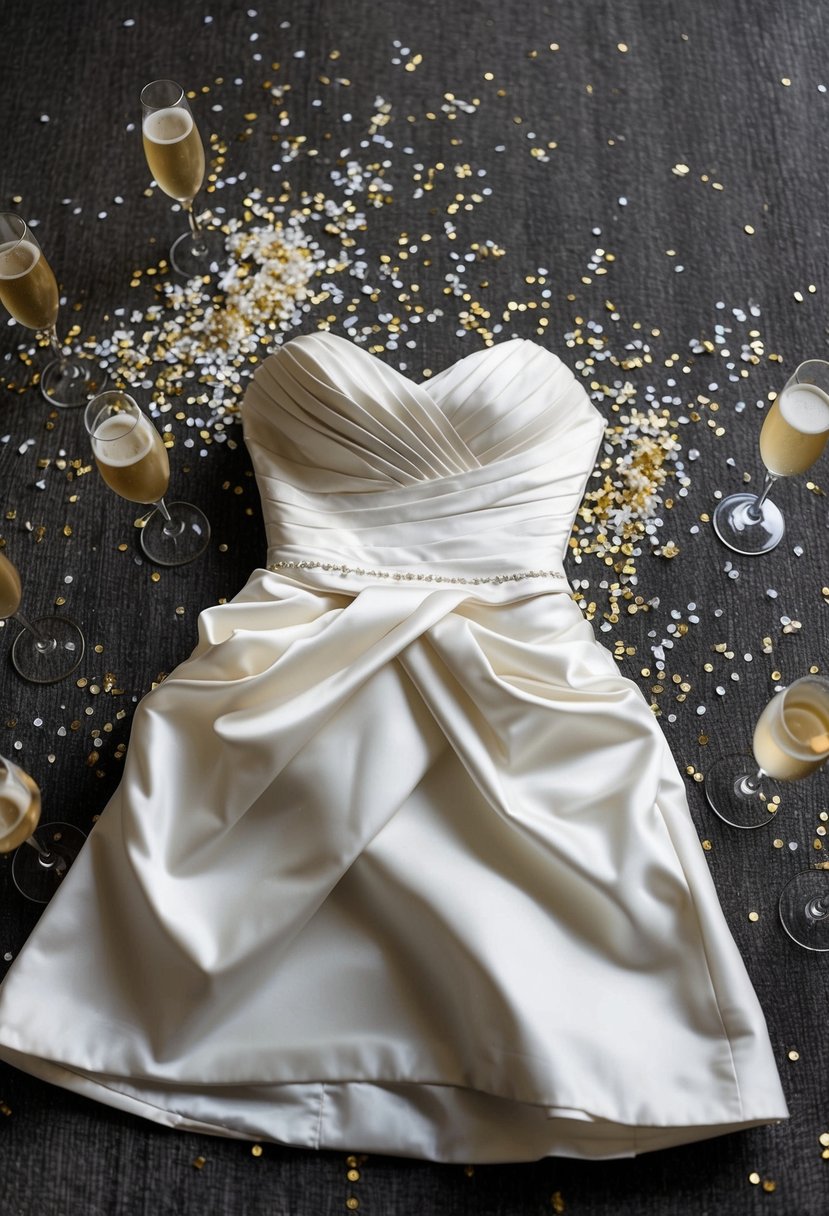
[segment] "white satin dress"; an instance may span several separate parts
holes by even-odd
[[[582,388],[557,357],[529,342],[513,341],[471,355],[420,386],[340,337],[319,333],[289,341],[260,368],[243,403],[245,435],[257,474],[269,540],[268,559],[233,602],[203,612],[196,652],[138,706],[122,783],[1,987],[0,1053],[9,1063],[53,1082],[173,1127],[317,1148],[397,1154],[457,1162],[520,1161],[555,1153],[587,1158],[624,1156],[782,1119],[787,1113],[762,1013],[722,915],[673,760],[646,701],[596,640],[568,591],[562,556],[604,427]]]

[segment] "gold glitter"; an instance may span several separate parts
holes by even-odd
[[[560,1214],[566,1212],[566,1204],[560,1191],[556,1191],[552,1195],[550,1200],[552,1209],[554,1213]]]
[[[829,1147],[829,1132],[823,1132],[819,1137],[819,1141],[821,1145],[825,1147]]]
[[[261,1144],[256,1143],[252,1146],[251,1151],[251,1155],[257,1158],[263,1156],[263,1148]]]
[[[350,1196],[345,1200],[345,1205],[348,1210],[357,1210],[359,1207],[359,1201],[355,1196]]]
[[[779,849],[784,847],[784,841],[779,838],[775,838],[773,842],[774,848]]]
[[[788,1052],[788,1060],[795,1062],[800,1059],[800,1054],[797,1050],[793,1049]]]
[[[150,574],[151,581],[155,582],[159,582],[161,577],[160,572],[155,571]]]
[[[762,1189],[767,1193],[774,1193],[777,1188],[777,1183],[770,1179],[765,1179],[762,1183]]]
[[[748,915],[748,920],[754,923],[759,921],[760,917],[759,913],[755,911],[751,911]]]
[[[714,848],[712,842],[708,839],[704,839],[702,842],[702,846],[705,851],[710,851]]]
[[[203,1168],[206,1163],[206,1158],[200,1155],[195,1158],[192,1163],[193,1167],[200,1170]]]
[[[355,1182],[359,1181],[361,1176],[359,1170],[355,1168],[352,1168],[347,1171],[347,1179],[351,1182]]]

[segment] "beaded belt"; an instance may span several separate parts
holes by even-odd
[[[288,560],[269,564],[267,568],[271,571],[278,573],[285,570],[318,570],[328,573],[386,579],[397,581],[421,581],[431,583],[475,586],[487,584],[496,585],[533,579],[555,579],[567,581],[563,572],[556,570],[533,570],[514,572],[490,576],[447,576],[423,572],[405,572],[353,567],[343,564],[318,562],[307,560],[292,561]]]

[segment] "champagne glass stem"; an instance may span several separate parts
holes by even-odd
[[[737,787],[741,794],[751,797],[757,795],[761,787],[762,779],[765,774],[763,768],[758,768],[757,773],[753,776],[747,774],[739,779]]]
[[[176,523],[172,518],[163,497],[155,503],[155,507],[159,510],[165,522],[163,528],[164,535],[170,537],[175,537],[179,535],[183,529],[181,522]]]
[[[207,254],[207,246],[204,240],[202,230],[194,210],[193,205],[194,200],[190,199],[182,204],[187,215],[192,238],[192,251],[197,256],[202,256]]]
[[[44,634],[32,624],[28,620],[20,611],[13,615],[24,630],[28,630],[34,637],[37,650],[44,654],[49,653],[55,649],[57,644],[56,639]]]
[[[58,338],[55,325],[52,325],[47,331],[48,340],[52,351],[55,356],[61,363],[65,362],[65,356],[60,342]]]
[[[762,508],[771,490],[777,479],[777,475],[767,472],[766,473],[764,485],[762,492],[757,498],[755,502],[746,508],[746,512],[749,517],[756,521],[761,518]]]
[[[805,909],[807,919],[811,922],[824,919],[829,916],[829,898],[824,899],[818,898],[814,898],[808,903]]]
[[[65,858],[43,847],[34,834],[27,838],[24,843],[32,847],[38,854],[38,862],[44,869],[53,870],[58,877],[62,876],[67,870],[67,862]]]

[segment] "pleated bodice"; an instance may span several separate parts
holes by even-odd
[[[563,557],[581,492],[603,430],[601,418],[570,371],[556,356],[530,342],[518,340],[472,354],[423,384],[417,384],[342,338],[323,332],[293,340],[265,361],[248,391],[243,412],[245,436],[256,471],[267,533],[269,564],[354,578],[362,571],[397,578],[463,581],[525,589],[527,579],[564,582]]]

